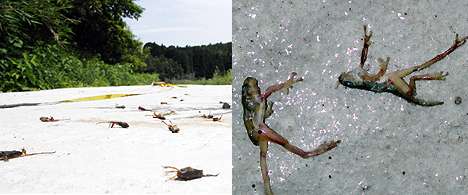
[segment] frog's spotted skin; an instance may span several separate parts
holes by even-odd
[[[248,136],[254,145],[260,146],[260,163],[264,185],[265,190],[265,194],[269,195],[273,194],[271,189],[266,160],[266,156],[268,148],[268,143],[272,142],[280,145],[289,151],[302,157],[303,158],[310,158],[324,153],[336,147],[341,141],[339,140],[335,140],[324,143],[311,151],[305,151],[289,143],[290,142],[265,124],[265,119],[269,117],[273,112],[272,108],[274,104],[266,99],[273,93],[282,90],[288,91],[292,86],[294,84],[303,80],[303,78],[298,78],[297,73],[293,72],[285,82],[268,87],[263,94],[258,86],[258,82],[255,78],[251,77],[246,78],[242,86],[242,94],[243,116],[244,124],[246,128]]]
[[[444,72],[440,72],[411,76],[409,85],[403,78],[414,72],[422,70],[427,68],[446,57],[447,56],[465,43],[468,37],[464,37],[460,38],[457,34],[454,42],[449,49],[437,55],[430,60],[422,64],[411,67],[406,69],[400,70],[385,74],[390,60],[388,56],[385,60],[378,58],[380,68],[379,72],[373,75],[363,69],[365,63],[367,59],[368,49],[371,44],[370,39],[372,36],[372,32],[367,32],[367,26],[364,26],[364,39],[363,49],[361,55],[361,62],[358,68],[348,72],[342,73],[337,80],[344,86],[371,91],[378,93],[386,92],[391,93],[404,99],[414,104],[424,106],[434,106],[443,104],[443,102],[437,101],[429,101],[421,99],[415,97],[416,93],[416,88],[415,81],[420,80],[444,80],[448,73]]]

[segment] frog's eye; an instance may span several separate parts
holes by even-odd
[[[354,84],[350,81],[344,81],[344,85],[347,86],[351,86]]]

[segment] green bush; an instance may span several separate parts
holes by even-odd
[[[151,83],[151,81],[158,80],[158,74],[151,74],[133,73],[132,69],[130,64],[118,64],[110,65],[97,58],[84,59],[80,60],[73,52],[64,49],[57,45],[45,45],[47,46],[37,47],[30,52],[25,52],[18,58],[8,58],[0,60],[0,80],[1,78],[0,91],[20,91],[57,88],[70,87],[97,86],[109,86],[147,84]]]

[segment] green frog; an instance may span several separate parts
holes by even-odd
[[[413,66],[408,68],[388,73],[386,73],[390,59],[388,56],[386,59],[378,58],[379,66],[380,66],[379,70],[376,74],[372,74],[366,71],[363,67],[367,59],[368,49],[371,44],[372,31],[367,32],[367,26],[364,26],[364,35],[363,39],[364,43],[361,55],[361,61],[358,67],[351,71],[343,73],[338,77],[338,82],[347,87],[361,89],[371,91],[377,93],[382,93],[384,92],[391,93],[404,99],[413,104],[424,106],[434,106],[443,104],[445,102],[437,101],[424,100],[416,97],[416,81],[421,80],[445,80],[448,73],[442,71],[433,73],[411,76],[408,84],[405,80],[403,78],[414,72],[420,71],[429,67],[447,56],[465,43],[468,37],[464,37],[460,38],[457,34],[453,43],[450,48],[422,64]]]
[[[289,93],[289,89],[297,82],[303,81],[303,77],[298,77],[296,72],[292,72],[287,80],[278,84],[268,87],[264,93],[262,93],[258,85],[258,81],[253,77],[249,77],[244,80],[242,87],[242,95],[243,117],[245,127],[248,135],[253,144],[260,147],[260,164],[264,186],[265,194],[269,195],[273,194],[271,189],[266,160],[269,142],[280,145],[287,150],[303,158],[308,158],[320,155],[336,147],[342,140],[334,140],[323,143],[316,148],[310,151],[306,151],[288,142],[288,140],[272,129],[265,123],[265,119],[271,116],[273,112],[273,103],[267,100],[274,92],[283,91],[287,94]]]

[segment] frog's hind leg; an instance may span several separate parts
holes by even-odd
[[[415,82],[418,80],[445,80],[445,77],[449,74],[446,72],[442,72],[443,71],[434,73],[429,74],[417,75],[411,77],[410,79],[409,86],[409,90],[407,94],[409,96],[415,96],[416,94],[416,86]]]
[[[390,73],[390,74],[395,75],[401,78],[405,77],[414,72],[422,70],[427,68],[439,61],[443,59],[447,56],[465,43],[468,38],[468,36],[460,38],[458,34],[457,34],[453,43],[450,48],[449,48],[443,52],[437,55],[431,59],[427,61],[422,64],[414,66],[401,70]]]
[[[260,127],[259,134],[263,139],[266,139],[282,146],[287,150],[303,158],[308,158],[320,155],[336,147],[340,142],[341,144],[341,140],[335,140],[327,142],[323,144],[322,144],[315,149],[310,151],[305,151],[302,149],[294,145],[289,143],[289,141],[276,132],[270,128],[265,124],[260,124],[259,127]]]
[[[265,193],[267,195],[273,195],[271,188],[269,175],[268,174],[268,167],[266,161],[266,157],[268,149],[268,141],[266,140],[260,140],[259,144],[260,148],[260,164],[262,175]]]

